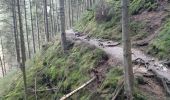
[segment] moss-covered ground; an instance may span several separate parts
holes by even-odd
[[[27,74],[28,96],[28,100],[35,100],[35,95],[33,91],[35,87],[35,81],[36,79],[37,90],[42,90],[48,88],[57,88],[56,90],[52,91],[45,91],[37,92],[38,99],[41,100],[57,100],[63,96],[64,95],[72,91],[80,86],[87,81],[92,77],[91,70],[96,68],[102,64],[107,62],[106,58],[107,56],[103,51],[92,46],[88,46],[87,44],[72,44],[69,49],[67,54],[63,54],[63,53],[60,46],[58,42],[57,42],[53,44],[49,44],[41,52],[37,53],[35,57],[31,60],[27,62]],[[95,100],[107,100],[111,99],[113,93],[117,85],[119,80],[122,79],[123,72],[121,68],[110,66],[108,71],[104,75],[105,77],[100,84],[94,83],[97,87],[90,86],[90,85],[86,88],[83,89],[69,98],[72,100]],[[14,78],[9,86],[9,89],[4,90],[1,97],[2,100],[23,100],[24,96],[23,82],[21,73],[19,75]],[[141,98],[140,96],[136,96],[137,98]],[[101,67],[105,67],[107,66],[103,66]],[[142,100],[144,99],[139,99]]]

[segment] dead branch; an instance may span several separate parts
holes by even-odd
[[[97,78],[95,77],[94,77],[82,85],[78,88],[71,92],[63,96],[60,100],[65,100],[71,96],[76,93],[80,90],[82,89],[91,83]]]
[[[117,46],[121,44],[120,42],[112,44],[107,44],[106,47],[113,47]]]

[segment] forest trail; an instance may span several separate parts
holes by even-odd
[[[156,58],[150,56],[146,54],[140,50],[136,49],[137,48],[132,48],[132,59],[133,63],[135,60],[138,64],[134,66],[134,73],[138,72],[144,74],[148,74],[152,73],[149,71],[152,71],[153,75],[154,73],[156,77],[162,80],[165,90],[168,91],[170,87],[168,87],[170,79],[170,69],[163,65],[162,61],[160,61]],[[67,37],[72,40],[75,41],[81,41],[88,44],[96,46],[96,47],[101,49],[106,52],[109,56],[113,57],[115,61],[113,62],[120,62],[118,63],[122,64],[123,58],[123,49],[120,43],[112,41],[106,41],[98,39],[93,38],[89,38],[88,36],[81,35],[83,36],[75,36],[77,35],[72,29],[70,30],[66,30]],[[143,64],[143,67],[140,67],[141,64]]]

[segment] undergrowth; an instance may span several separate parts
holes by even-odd
[[[161,59],[165,59],[166,58],[168,59],[170,56],[170,28],[169,30],[170,24],[170,19],[168,20],[167,20],[165,24],[162,28],[157,38],[152,41],[151,45],[150,43],[150,48],[148,49],[148,53],[154,55],[155,55]]]
[[[67,54],[63,54],[63,53],[60,46],[58,42],[53,44],[49,44],[43,48],[41,52],[37,53],[35,57],[31,60],[27,62],[27,74],[28,96],[28,100],[35,100],[35,94],[33,90],[35,89],[35,81],[37,90],[43,90],[49,88],[56,88],[55,90],[51,91],[45,91],[37,92],[37,96],[39,100],[58,100],[64,95],[72,91],[80,86],[90,79],[92,74],[91,73],[92,69],[93,69],[104,64],[103,60],[107,61],[105,58],[108,56],[101,50],[100,49],[96,49],[94,46],[90,46],[86,44],[71,44],[70,49],[69,49]],[[105,78],[95,89],[93,86],[87,86],[89,87],[83,89],[69,98],[72,100],[108,100],[112,98],[112,94],[114,91],[117,85],[119,80],[121,79],[123,74],[123,70],[119,67],[110,67],[110,70],[106,73]],[[13,81],[9,87],[9,89],[5,91],[1,97],[2,100],[23,100],[24,96],[24,92],[22,76],[20,73],[19,76],[16,76]],[[98,84],[93,84],[96,85]]]
[[[28,95],[28,99],[30,100],[34,100],[35,98],[34,92],[33,92],[35,84],[35,80],[36,78],[37,88],[38,90],[42,90],[44,89],[53,87],[58,89],[54,91],[47,91],[37,92],[38,98],[42,100],[47,100],[56,99],[58,100],[59,98],[75,89],[90,79],[91,75],[90,73],[92,69],[100,65],[101,64],[101,60],[107,56],[104,52],[92,46],[76,44],[72,47],[69,49],[68,54],[63,54],[60,46],[58,42],[54,44],[46,48],[44,48],[48,50],[43,50],[35,56],[32,60],[27,63],[27,75],[28,91],[29,91]],[[17,77],[16,78],[16,79],[11,85],[9,90],[2,96],[4,100],[22,100],[24,95],[23,86],[22,75]],[[91,99],[90,98],[94,95],[90,90],[85,88],[78,93],[71,97],[73,99],[80,98],[80,100],[88,100],[87,98]],[[110,88],[114,89],[119,78],[120,74],[116,74],[119,68],[117,71],[115,69],[115,74],[111,75],[114,76],[107,79],[108,81],[103,83],[103,88],[106,88],[105,85],[111,86],[108,88]]]
[[[74,28],[79,31],[87,34],[90,36],[98,38],[106,39],[117,40],[117,41],[121,40],[121,5],[121,1],[119,0],[110,1],[112,0],[106,0],[105,3],[111,7],[109,10],[109,12],[112,12],[110,20],[104,20],[99,21],[95,19],[96,15],[96,9],[93,9],[89,11],[85,11],[87,12],[84,14],[79,22],[77,22]],[[130,14],[133,15],[141,13],[143,11],[151,11],[156,9],[157,7],[157,3],[156,5],[155,0],[130,0],[130,6],[129,11],[130,9]],[[141,22],[132,20],[130,22],[130,34],[139,38],[145,38],[145,37],[147,33],[144,29],[146,23]],[[106,13],[108,14],[104,16],[110,16],[110,13]],[[132,24],[137,23],[134,25]],[[140,25],[137,25],[138,24]]]

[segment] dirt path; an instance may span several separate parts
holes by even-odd
[[[74,31],[70,30],[67,30],[66,33],[68,38],[73,39],[71,40],[77,41],[79,40],[83,42],[88,43],[88,44],[96,46],[96,47],[101,49],[106,52],[106,53],[112,57],[117,60],[117,61],[122,63],[123,59],[123,49],[121,45],[118,45],[119,43],[111,41],[105,41],[93,38],[89,38],[88,36],[75,36],[75,35]],[[154,74],[158,74],[158,76],[156,75],[158,77],[162,79],[169,80],[170,80],[170,70],[161,64],[161,61],[160,61],[156,58],[149,56],[145,54],[141,51],[137,49],[133,48],[132,49],[132,59],[133,61],[137,59],[138,58],[140,58],[146,62],[148,62],[150,66],[148,67],[150,68],[144,68],[144,66],[141,70],[140,68],[138,69],[139,66],[137,66],[137,68],[134,67],[135,72],[137,70],[141,72],[142,70],[143,72],[141,73],[148,73],[148,70],[149,69],[150,71],[150,69],[154,71]],[[162,87],[161,88],[160,83],[155,83],[155,86],[159,86],[160,92],[162,91],[162,93],[160,93],[157,95],[161,94],[160,98],[163,94],[164,95]],[[151,90],[155,90],[153,89],[155,88],[151,89]],[[159,99],[157,100],[161,100],[163,99]],[[154,91],[158,92],[157,90]]]
[[[101,49],[103,50],[108,54],[112,56],[114,56],[114,58],[116,58],[121,61],[122,61],[123,57],[123,49],[120,45],[111,47],[108,46],[111,45],[116,45],[117,43],[118,42],[110,41],[103,41],[96,39],[92,39],[92,38],[88,40],[87,37],[88,36],[85,36],[75,37],[74,32],[71,30],[67,30],[66,33],[67,33],[67,37],[72,38],[70,39],[80,40],[89,44],[96,46],[96,47]],[[134,60],[138,58],[141,58],[149,61],[150,60],[155,60],[155,62],[159,61],[157,59],[146,55],[141,51],[136,49],[132,49],[132,60]],[[99,44],[103,44],[102,46]]]

